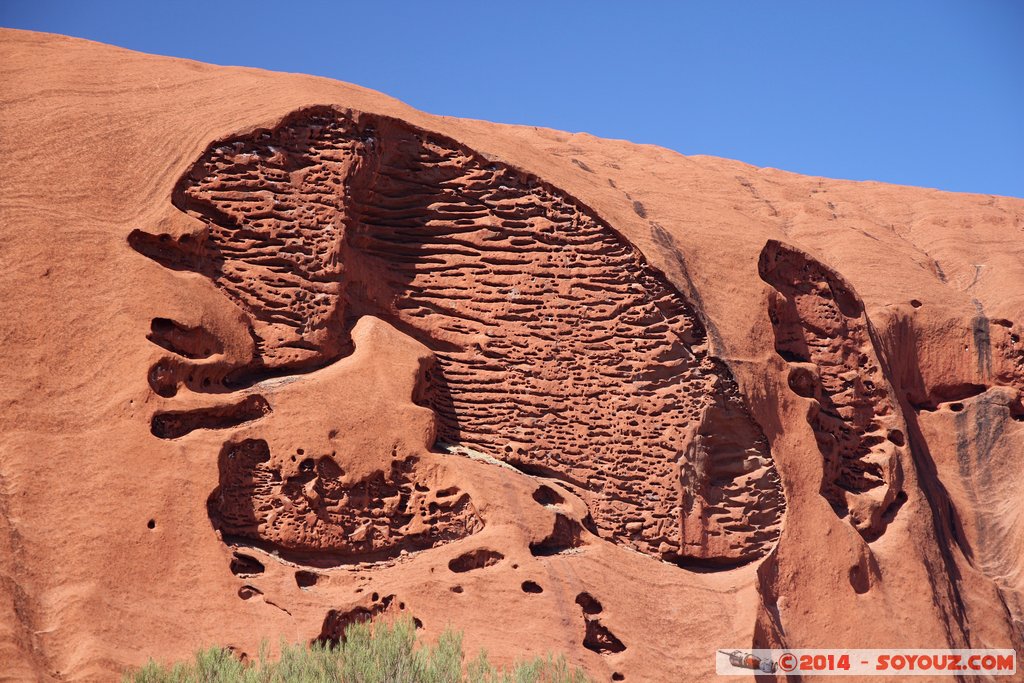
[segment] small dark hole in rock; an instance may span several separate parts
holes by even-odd
[[[147,526],[150,530],[155,529],[156,525],[155,519],[150,519],[147,524]]]
[[[295,573],[295,579],[298,586],[303,589],[311,587],[316,585],[319,577],[316,573],[308,571],[300,570]]]
[[[463,589],[461,585],[451,586],[450,591],[454,593],[459,594],[463,593]]]
[[[497,551],[481,548],[463,554],[451,560],[448,564],[450,571],[457,573],[462,573],[491,566],[499,562],[504,559],[504,555]]]
[[[866,571],[859,565],[854,565],[849,572],[849,579],[852,587],[857,594],[864,594],[869,590],[870,586],[869,578]]]
[[[529,581],[524,581],[521,585],[522,590],[527,593],[539,594],[543,592],[543,588],[535,582],[527,580]]]
[[[614,672],[612,675],[612,680],[615,681],[621,681],[625,678],[623,674],[618,672]]]
[[[554,505],[564,503],[564,498],[553,489],[546,485],[542,485],[532,494],[535,501],[543,505]]]
[[[238,595],[241,599],[245,600],[249,600],[257,595],[261,595],[263,593],[255,588],[251,586],[247,585],[242,585],[238,590]]]
[[[812,398],[816,396],[816,391],[819,381],[811,371],[805,367],[799,366],[794,366],[789,370],[788,381],[788,385],[797,395],[807,398]]]
[[[603,611],[603,607],[599,601],[587,592],[580,592],[574,601],[582,608],[584,613],[591,615],[598,614]]]
[[[371,594],[371,600],[376,603],[379,599],[379,593],[375,592]]]
[[[897,429],[893,429],[888,432],[887,437],[889,441],[898,446],[903,446],[905,443],[905,439],[904,435],[902,431]]]
[[[265,569],[264,565],[259,561],[251,556],[239,553],[235,553],[231,561],[230,566],[231,572],[237,576],[259,574],[263,573]]]
[[[921,301],[916,299],[911,299],[910,304],[915,308],[919,308],[923,305]]]
[[[806,362],[810,359],[785,348],[776,348],[778,355],[786,361],[795,363]]]
[[[586,622],[586,630],[583,644],[586,648],[603,655],[619,653],[627,649],[624,643],[620,640],[606,627],[598,619],[588,619]]]
[[[151,331],[155,333],[160,333],[165,334],[170,332],[175,329],[175,325],[170,319],[157,317],[151,320]]]
[[[571,519],[562,513],[556,513],[552,532],[544,539],[531,543],[529,547],[531,554],[535,556],[550,556],[581,545],[582,541],[581,536],[582,527],[578,521]]]
[[[961,403],[953,403],[949,405],[950,410],[954,412],[960,412],[964,409],[964,405]]]

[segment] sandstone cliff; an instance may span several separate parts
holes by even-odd
[[[371,613],[409,613],[430,638],[449,624],[465,630],[468,652],[485,646],[495,660],[561,650],[598,680],[697,680],[713,675],[714,649],[726,647],[1022,647],[1024,643],[1024,519],[1019,494],[1024,458],[1024,200],[807,177],[581,134],[430,116],[372,91],[329,80],[156,57],[58,36],[4,30],[0,35],[0,284],[3,294],[0,402],[0,657],[11,680],[105,680],[151,656],[172,660],[214,643],[253,653],[261,640],[336,638],[349,619]]]

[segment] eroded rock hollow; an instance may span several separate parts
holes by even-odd
[[[202,273],[249,314],[257,352],[251,364],[212,378],[189,367],[186,378],[161,366],[150,373],[154,392],[173,397],[180,382],[195,391],[223,391],[271,376],[320,368],[351,352],[350,329],[361,316],[378,316],[431,349],[434,357],[415,398],[437,415],[437,447],[461,446],[498,458],[525,472],[560,480],[587,500],[595,533],[664,560],[732,565],[762,556],[777,539],[785,504],[766,438],[748,411],[727,365],[712,355],[703,322],[689,301],[627,241],[576,201],[538,179],[490,161],[459,144],[392,119],[320,107],[295,112],[274,128],[214,143],[175,188],[174,205],[205,223],[203,230],[176,238],[133,231],[131,245],[169,267]],[[247,452],[254,447],[231,444],[220,459]],[[229,477],[252,477],[257,461]],[[290,477],[284,488],[314,477]],[[222,481],[222,497],[238,485]]]

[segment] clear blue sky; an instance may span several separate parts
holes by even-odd
[[[661,145],[688,154],[710,154],[803,173],[1024,197],[1024,0],[931,0],[638,2],[565,1],[255,2],[75,2],[0,0],[0,25],[79,36],[142,51],[217,63],[323,75],[380,90],[432,113],[543,126]]]

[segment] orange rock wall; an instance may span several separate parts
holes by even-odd
[[[374,92],[326,79],[202,65],[43,34],[0,33],[0,212],[3,294],[0,403],[0,659],[10,680],[106,680],[152,656],[169,661],[215,643],[253,654],[261,641],[335,639],[352,620],[380,614],[412,614],[429,639],[449,624],[465,631],[467,652],[484,646],[496,661],[560,650],[598,680],[699,680],[713,675],[715,649],[743,647],[1014,647],[1024,644],[1019,478],[1024,450],[1024,200],[806,177],[591,136],[430,116]]]

